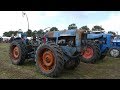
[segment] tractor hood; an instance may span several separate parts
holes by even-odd
[[[87,39],[92,39],[99,38],[103,36],[103,34],[88,34],[87,37]]]
[[[69,36],[76,36],[76,34],[81,33],[83,33],[82,29],[80,32],[80,30],[76,30],[72,29],[73,30],[69,30],[57,31],[51,31],[49,32],[44,36],[49,37],[56,37]]]
[[[87,34],[87,39],[93,39],[102,38],[100,37],[106,38],[108,34],[109,35],[111,36],[111,34],[99,33],[101,34],[95,34],[91,33],[93,34]]]

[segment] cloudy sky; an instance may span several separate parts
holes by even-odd
[[[56,27],[60,30],[67,29],[69,24],[74,23],[76,24],[79,29],[82,26],[87,25],[90,29],[95,25],[100,25],[104,28],[106,32],[111,30],[119,33],[120,35],[120,11],[25,11],[28,17],[29,21],[29,28],[33,30],[46,29],[44,28],[51,27]],[[25,15],[23,18],[22,13],[22,11],[0,11],[0,36],[2,36],[3,32],[11,30],[15,30],[22,29],[23,31],[27,31],[28,27],[27,19]]]

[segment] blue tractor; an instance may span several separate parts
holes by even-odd
[[[98,32],[100,31],[96,32],[87,32],[86,35],[85,40],[83,40],[84,44],[85,44],[83,48],[84,48],[81,59],[82,62],[89,63],[94,63],[98,60],[100,60],[104,59],[104,58],[107,54],[107,53],[109,50],[111,46],[113,38],[113,35],[111,34],[106,34],[103,32]]]
[[[120,58],[120,38],[119,37],[115,37],[112,41],[111,48],[110,46],[109,52],[109,56],[117,58]]]
[[[42,37],[37,38],[35,34],[35,37],[34,35],[32,40],[28,40],[26,34],[22,32],[18,32],[18,37],[14,38],[10,45],[10,51],[9,53],[11,62],[16,65],[23,65],[26,59],[31,59],[32,57],[36,63],[36,65],[41,74],[52,77],[60,76],[58,75],[63,71],[64,67],[66,69],[74,69],[80,64],[80,60],[81,61],[88,63],[94,63],[98,60],[103,59],[106,55],[108,51],[111,46],[113,37],[112,34],[99,33],[87,32],[83,30],[79,30],[75,29],[76,30],[71,30],[55,31],[51,31],[47,33]]]
[[[84,36],[85,32],[84,30],[64,30],[62,31],[51,31],[47,33],[42,37],[38,38],[36,36],[31,40],[29,40],[27,39],[25,34],[21,32],[19,32],[19,37],[17,37],[11,42],[10,47],[10,51],[9,53],[11,62],[16,65],[22,65],[26,59],[34,58],[37,67],[41,74],[51,77],[55,77],[60,75],[59,74],[63,71],[64,68],[69,69],[74,69],[80,64],[80,60],[82,53],[84,49],[85,42],[82,40],[84,40]],[[92,44],[92,45],[94,44],[90,43],[88,44]],[[96,48],[98,48],[97,46]]]

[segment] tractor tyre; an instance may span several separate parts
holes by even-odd
[[[76,68],[76,66],[77,68],[80,63],[80,61],[79,57],[77,58],[73,59],[75,60],[71,59],[69,60],[65,63],[64,68],[70,70],[72,70]]]
[[[107,49],[103,55],[101,54],[99,59],[97,60],[102,60],[106,57],[107,53]],[[99,48],[98,44],[96,42],[95,45],[96,46]]]
[[[64,68],[64,63],[63,54],[61,48],[53,43],[49,43],[51,44],[45,44],[41,46],[39,46],[36,52],[36,59],[35,59],[37,67],[41,74],[51,77],[55,77],[59,76],[59,75],[62,71]]]
[[[100,59],[100,52],[99,48],[97,44],[93,42],[88,42],[84,48],[86,49],[84,50],[83,50],[81,58],[81,61],[85,63],[94,63],[98,60]]]
[[[120,48],[110,48],[109,52],[109,56],[112,57],[116,58],[120,57]]]
[[[10,43],[9,53],[10,59],[12,63],[12,64],[17,65],[22,65],[24,62],[26,58],[27,52],[25,44],[21,41],[23,40],[16,40]]]

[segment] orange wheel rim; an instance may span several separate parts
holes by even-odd
[[[91,47],[87,47],[84,53],[83,52],[83,57],[87,59],[91,58],[92,56],[93,58],[94,53],[92,48]]]
[[[52,52],[48,51],[49,52],[45,52],[43,55],[43,61],[44,65],[48,66],[48,67],[52,65],[53,64],[53,60],[54,58]]]
[[[19,56],[19,48],[16,46],[13,50],[13,56],[16,60]]]
[[[46,71],[51,70],[53,67],[55,63],[53,52],[49,50],[50,51],[45,51],[41,54],[39,54],[39,65]]]

